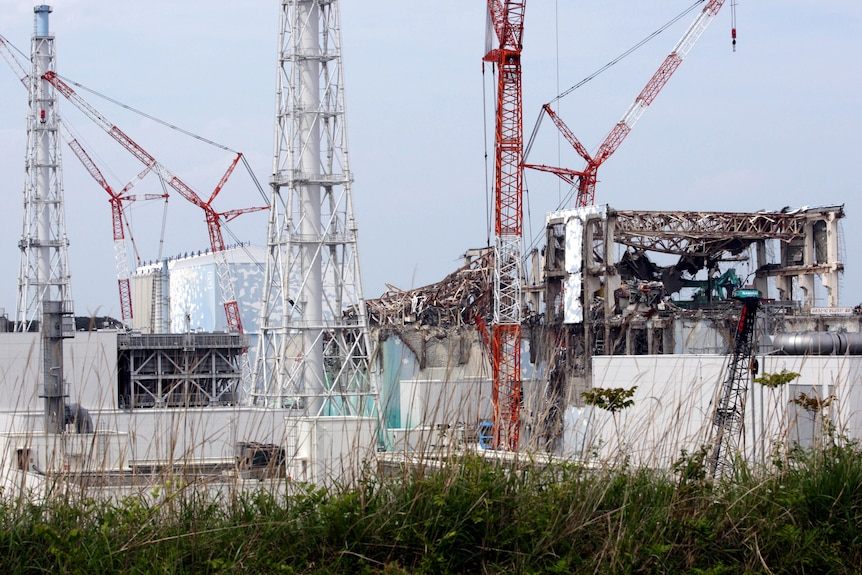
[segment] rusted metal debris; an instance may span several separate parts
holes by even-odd
[[[725,250],[737,253],[745,249],[752,243],[759,240],[774,239],[786,242],[803,237],[808,223],[814,219],[822,219],[825,215],[839,219],[844,217],[843,205],[801,209],[790,211],[745,213],[723,212],[684,212],[616,210],[616,242],[642,250],[683,255],[708,255]]]
[[[488,317],[491,303],[491,289],[494,267],[493,250],[483,250],[479,256],[473,258],[466,264],[437,283],[411,290],[403,290],[387,284],[387,290],[380,298],[366,301],[370,326],[400,326],[409,324],[446,327],[455,327],[465,325],[473,325],[476,316]]]

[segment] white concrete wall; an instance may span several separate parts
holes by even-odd
[[[106,432],[99,432],[95,434],[61,434],[0,433],[0,467],[37,473],[72,471],[91,471],[123,469],[127,467],[127,459],[129,455],[127,434]]]
[[[89,411],[98,434],[111,438],[110,462],[127,468],[134,464],[228,462],[235,460],[238,443],[245,442],[284,444],[287,436],[296,434],[301,428],[314,435],[315,451],[307,454],[314,467],[310,471],[315,478],[323,477],[329,470],[350,462],[350,469],[355,469],[355,458],[347,455],[351,446],[374,452],[376,448],[376,420],[349,418],[324,418],[315,425],[304,423],[290,410],[233,406],[180,409],[140,409],[125,411],[116,408],[116,332],[79,332],[75,338],[64,341],[65,369],[70,403],[77,403]],[[48,442],[57,441],[44,433],[44,406],[39,394],[42,384],[37,378],[41,341],[38,334],[18,334],[2,333],[0,337],[0,432],[6,439],[4,448],[0,445],[0,458],[9,459],[18,447],[33,446],[34,462],[61,461],[46,453]],[[71,434],[72,440],[64,444],[66,464],[77,466],[81,450],[73,438],[94,437]]]
[[[285,442],[288,446],[287,461],[289,476],[295,480],[312,482],[318,485],[345,486],[352,484],[358,478],[363,466],[372,461],[376,453],[377,420],[372,418],[340,416],[321,418],[304,418],[290,421]]]
[[[69,401],[91,410],[116,407],[117,333],[108,331],[102,332],[77,332],[74,338],[64,340],[64,371]],[[0,333],[0,412],[41,411],[44,407],[43,400],[39,396],[43,384],[39,375],[42,342],[39,333]]]
[[[319,419],[317,426],[302,418],[288,417],[289,410],[242,407],[205,407],[188,409],[141,409],[129,411],[107,410],[92,413],[97,434],[112,436],[112,449],[119,453],[110,459],[127,468],[134,465],[228,463],[235,460],[238,445],[244,441],[288,446],[291,441],[298,458],[307,460],[318,467],[309,470],[309,478],[322,477],[326,469],[337,467],[339,459],[348,464],[350,447],[374,452],[376,448],[376,419],[329,417]],[[14,438],[14,445],[6,448],[33,446],[37,461],[46,462],[44,450],[47,441],[53,441],[44,432],[44,419],[41,412],[0,414],[0,437]],[[80,450],[71,443],[67,455],[75,456]],[[82,446],[91,435],[68,434],[70,438],[84,438]]]
[[[401,427],[408,428],[446,424],[453,425],[460,423],[472,425],[483,419],[490,419],[492,415],[491,394],[492,382],[484,378],[466,378],[452,381],[432,380],[401,380],[400,385]]]
[[[632,407],[617,413],[616,418],[602,409],[568,409],[566,418],[567,456],[594,456],[607,461],[619,461],[625,458],[635,464],[667,467],[676,460],[683,449],[693,453],[711,440],[713,402],[726,375],[727,356],[709,355],[659,355],[655,356],[601,356],[593,358],[594,387],[611,388],[638,386]],[[839,433],[862,440],[862,356],[758,356],[762,373],[777,373],[784,369],[802,374],[791,384],[815,390],[821,397],[836,396],[829,414]],[[797,408],[791,401],[800,388],[791,385],[772,390],[752,383],[746,403],[743,449],[751,462],[769,461],[776,448],[792,440],[790,433],[795,423]]]

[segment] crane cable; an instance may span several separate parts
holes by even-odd
[[[486,243],[489,248],[492,244],[491,239],[495,224],[491,207],[494,203],[495,192],[490,181],[489,146],[488,148],[489,137],[487,89],[485,74],[488,62],[483,60],[482,67],[482,85],[483,119],[484,161],[486,199]],[[495,35],[490,10],[486,10],[485,54],[489,54],[492,49]],[[496,85],[497,72],[495,64],[490,63],[493,84]]]
[[[600,68],[572,86],[559,94],[547,103],[550,104],[555,103],[595,78],[630,55],[663,32],[668,28],[687,15],[701,4],[708,0],[696,0],[692,5],[650,34]],[[527,157],[535,139],[544,114],[544,107],[542,107],[525,150],[525,159]],[[736,0],[731,0],[731,6],[733,7]],[[734,18],[734,32],[735,30],[735,16]]]
[[[173,130],[178,131],[193,138],[223,150],[236,154],[240,153],[228,147],[198,135],[130,106],[108,96],[98,92],[64,76],[57,74],[57,76],[64,81],[118,106],[158,123]]]
[[[491,236],[494,232],[495,221],[491,206],[495,204],[495,198],[496,190],[491,187],[491,170],[489,162],[491,158],[488,152],[488,100],[487,83],[485,77],[485,70],[490,63],[491,68],[491,78],[493,85],[497,86],[497,66],[492,62],[486,62],[483,58],[482,66],[482,138],[484,142],[485,152],[485,241],[488,246],[492,246]],[[490,54],[493,46],[496,35],[494,24],[491,20],[491,10],[485,10],[485,54]],[[495,89],[494,111],[496,115],[496,91]],[[496,159],[496,141],[494,151]]]
[[[634,52],[663,32],[668,28],[687,15],[706,0],[698,0],[678,15],[624,52],[582,80],[561,93],[551,100],[549,103],[553,103],[561,99],[590,81]]]
[[[244,166],[249,174],[263,199],[269,206],[269,200],[263,188],[245,157],[245,155],[224,145],[179,127],[119,101],[63,76],[57,74],[57,76],[64,81],[122,108],[162,125],[168,128],[225,151],[235,154],[240,154],[242,158]]]
[[[220,149],[240,155],[245,168],[266,205],[270,206],[270,200],[245,155],[226,146],[162,120],[92,89],[80,83],[58,74],[57,76],[66,82],[125,109],[162,125]],[[168,210],[168,192],[164,178],[159,178],[165,197],[165,204],[163,212],[158,254],[158,261],[161,261],[164,244]],[[258,267],[263,269],[262,265],[250,252],[244,243],[238,240],[237,235],[223,222],[223,227]],[[139,266],[141,261],[130,225],[128,214],[124,221],[129,234],[135,256]],[[30,58],[0,34],[0,39],[26,59]]]
[[[482,63],[482,85],[483,117],[484,166],[485,177],[486,203],[486,245],[491,246],[491,232],[492,228],[491,213],[491,200],[493,193],[490,182],[489,150],[488,149],[488,121],[487,98],[486,81],[485,77],[486,63]],[[492,67],[492,73],[496,76],[494,69]]]
[[[627,57],[653,39],[691,12],[706,0],[696,0],[692,5],[650,34],[600,68],[566,90],[560,93],[548,103],[555,103],[592,80]],[[524,163],[528,157],[536,139],[545,114],[544,105],[540,111],[524,150]],[[571,186],[567,194],[559,200],[558,210],[567,203],[575,194],[578,186]],[[731,0],[733,24],[734,45],[735,43],[735,6],[736,0]],[[537,245],[540,240],[538,236],[531,242],[531,247]],[[559,77],[557,83],[559,87]]]

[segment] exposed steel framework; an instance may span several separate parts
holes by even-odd
[[[7,46],[3,46],[4,56],[28,88],[29,106],[27,121],[27,149],[25,162],[24,211],[22,236],[18,246],[21,250],[16,317],[16,330],[29,331],[42,320],[43,304],[49,302],[58,305],[61,315],[71,315],[73,307],[71,293],[62,180],[62,166],[59,142],[59,128],[60,122],[57,95],[50,83],[41,79],[44,72],[52,73],[55,65],[54,40],[48,29],[48,14],[53,10],[47,5],[35,6],[35,30],[31,46],[31,66],[29,74],[14,63]],[[51,361],[45,357],[46,366]]]
[[[620,210],[614,212],[616,217],[615,232],[617,242],[638,249],[680,255],[697,255],[715,251],[725,245],[744,243],[769,239],[785,242],[804,237],[806,228],[813,214],[832,213],[839,219],[844,217],[843,206],[832,206],[791,213],[771,212],[745,213],[722,212],[642,211]]]
[[[259,348],[255,373],[255,404],[267,406],[292,407],[310,417],[379,414],[379,398],[371,362],[367,312],[362,291],[356,224],[351,189],[353,178],[349,165],[339,2],[335,0],[281,0],[275,128],[271,205],[267,236],[267,258],[261,310]]]
[[[591,155],[557,114],[553,110],[549,104],[544,105],[543,110],[552,120],[563,136],[588,165],[581,171],[544,165],[531,164],[527,166],[533,169],[554,173],[571,185],[577,185],[578,191],[576,206],[582,207],[594,204],[598,169],[619,147],[637,122],[661,91],[692,48],[718,13],[726,0],[709,0],[679,41],[632,103],[623,117],[612,129],[598,148],[595,155]]]
[[[740,440],[744,422],[746,396],[753,371],[754,336],[757,311],[760,305],[759,294],[756,290],[741,290],[732,297],[743,302],[734,337],[733,348],[728,367],[726,378],[722,386],[713,414],[713,430],[715,434],[712,449],[707,462],[709,472],[713,478],[725,471],[732,469],[734,459],[738,454]]]
[[[226,248],[221,228],[221,221],[228,222],[245,213],[268,209],[264,207],[256,207],[218,212],[212,207],[212,203],[221,191],[242,156],[238,153],[216,186],[209,198],[205,201],[188,185],[160,163],[130,137],[108,120],[64,82],[52,71],[48,71],[42,77],[95,123],[119,143],[145,166],[153,171],[184,198],[204,211],[210,239],[210,243],[216,262],[217,275],[225,312],[228,330],[243,333],[242,323],[225,252]]]
[[[494,306],[491,330],[491,348],[493,379],[492,401],[494,410],[493,443],[495,448],[517,450],[519,441],[521,394],[520,352],[521,346],[521,311],[523,159],[522,87],[521,58],[525,8],[525,0],[489,0],[488,5],[491,23],[497,38],[498,46],[487,53],[483,60],[497,66],[497,92],[495,134],[495,174],[494,178],[495,240]]]

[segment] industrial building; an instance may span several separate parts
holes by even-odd
[[[200,194],[87,101],[56,73],[55,39],[49,25],[51,6],[36,5],[30,61],[23,64],[5,40],[0,40],[0,51],[27,90],[29,104],[23,226],[18,309],[4,340],[2,476],[9,487],[46,488],[46,479],[70,473],[73,480],[94,484],[132,484],[175,473],[237,478],[289,478],[317,483],[349,480],[378,446],[378,397],[365,319],[350,188],[353,179],[347,159],[344,102],[338,4],[283,2],[280,11],[275,153],[268,206],[219,211],[212,205],[243,156],[238,153],[213,191]],[[125,237],[123,205],[129,186],[118,193],[108,185],[95,159],[64,125],[57,111],[62,96],[134,157],[144,168],[137,178],[153,173],[173,192],[203,211],[209,231],[210,249],[144,265],[132,279]],[[114,241],[123,330],[75,332],[66,239],[60,146],[63,140],[97,183],[109,194],[114,224]],[[221,224],[247,212],[268,209],[270,218],[262,249],[226,245]],[[249,347],[254,344],[257,352],[252,366]],[[296,154],[293,138],[304,145]],[[301,92],[301,107],[291,98]]]
[[[733,345],[740,304],[730,296],[743,283],[728,265],[754,265],[753,281],[761,293],[753,354],[762,373],[797,372],[800,378],[781,390],[768,390],[752,383],[748,390],[744,447],[752,458],[777,450],[776,441],[812,442],[825,416],[849,437],[862,437],[858,372],[862,363],[862,317],[857,309],[813,306],[813,299],[792,299],[792,294],[826,290],[837,303],[837,275],[843,267],[836,250],[843,211],[841,205],[771,213],[629,212],[599,206],[547,214],[547,246],[534,254],[534,280],[526,281],[522,379],[524,387],[520,422],[525,448],[565,456],[613,458],[623,452],[637,463],[669,466],[682,450],[692,453],[710,441],[712,412]],[[384,407],[400,401],[401,423],[414,423],[417,406],[421,406],[425,428],[472,429],[491,417],[492,380],[486,345],[470,318],[487,314],[493,252],[477,250],[468,254],[464,266],[439,283],[406,292],[393,289],[382,298],[368,302],[374,335],[384,356],[397,355],[384,363],[401,373],[399,394],[385,394],[393,374],[384,368]],[[620,414],[618,436],[610,413],[586,404],[582,392],[597,388],[636,388],[633,407]],[[809,414],[794,404],[800,392],[819,398],[834,397],[826,414]],[[652,262],[665,253],[674,257],[664,268]],[[471,401],[461,401],[462,388],[472,390]]]
[[[553,402],[580,403],[580,393],[593,386],[587,372],[595,355],[634,355],[724,353],[729,347],[725,333],[736,311],[729,299],[730,291],[741,283],[734,273],[716,273],[717,261],[750,253],[756,258],[765,258],[768,241],[777,243],[777,261],[757,261],[754,281],[764,294],[774,292],[767,302],[762,335],[803,330],[856,331],[852,318],[829,317],[835,306],[806,313],[806,300],[786,299],[785,293],[813,294],[815,281],[835,286],[843,263],[837,260],[838,224],[844,216],[842,206],[758,214],[621,212],[603,208],[586,217],[595,249],[583,250],[584,268],[592,270],[586,282],[566,270],[567,246],[572,247],[571,220],[581,222],[576,212],[548,214],[548,255],[538,284],[544,291],[532,287],[527,303],[530,309],[546,309],[545,314],[528,316],[529,336],[525,350],[531,358],[551,354],[542,360],[570,379],[566,386],[554,385],[556,391],[569,390]],[[461,331],[454,350],[432,337],[404,336],[404,345],[417,359],[423,377],[403,381],[384,397],[390,428],[413,427],[428,419],[420,414],[432,407],[440,421],[462,424],[491,418],[488,371],[481,363],[482,350],[470,348],[479,340],[470,326],[478,304],[487,296],[490,273],[487,251],[477,250],[468,255],[468,267],[451,275],[432,290],[392,291],[383,298],[369,302],[370,319],[383,335],[397,325],[414,324]],[[190,331],[211,331],[213,318],[221,316],[214,278],[214,260],[204,252],[168,261],[171,292],[172,313],[174,334],[188,331],[182,309],[195,310],[190,325],[206,324]],[[474,402],[417,397],[411,385],[431,386],[433,381],[446,390],[435,393],[456,393],[469,380],[478,392],[484,382],[484,399]],[[250,273],[238,284],[242,293],[260,293],[261,274],[252,261],[245,261]],[[556,329],[567,324],[568,343],[557,350],[545,349],[546,326]],[[575,291],[582,282],[593,294],[587,323]],[[444,406],[472,405],[476,414],[457,417],[443,416]],[[674,265],[661,269],[648,259],[658,252],[680,258]],[[158,265],[138,270],[134,282],[161,269]],[[397,408],[404,393],[412,406],[403,413]],[[254,325],[255,314],[243,313],[248,325]],[[691,301],[678,298],[687,287]],[[459,376],[453,365],[468,365]],[[605,285],[614,298],[597,296],[605,291]],[[619,263],[614,258],[621,248],[625,250]],[[465,349],[472,351],[472,358],[464,362]],[[557,302],[547,311],[545,300]],[[237,250],[232,259],[247,253]],[[829,289],[829,300],[838,301]],[[239,299],[245,313],[245,297]],[[691,279],[699,273],[706,279]],[[736,230],[732,238],[725,230]],[[814,300],[808,295],[808,309]],[[605,353],[605,341],[612,349]],[[563,292],[572,298],[564,301]]]
[[[790,444],[812,445],[828,431],[862,439],[862,314],[840,306],[842,204],[749,213],[632,211],[595,203],[596,171],[620,144],[724,2],[709,1],[665,64],[592,157],[549,107],[547,113],[588,165],[583,171],[524,164],[520,106],[520,57],[524,2],[505,2],[506,11],[488,13],[499,44],[484,56],[498,69],[495,163],[494,245],[465,252],[463,265],[436,284],[410,290],[391,287],[381,298],[366,300],[362,289],[348,160],[338,2],[281,2],[275,152],[264,247],[224,244],[220,223],[251,209],[217,212],[211,204],[242,155],[238,155],[207,201],[82,98],[56,72],[48,6],[38,5],[30,67],[15,66],[15,55],[0,43],[31,96],[19,306],[0,339],[4,376],[0,382],[0,451],[6,484],[34,486],[65,473],[86,484],[126,485],[179,473],[221,480],[282,479],[318,483],[346,481],[381,453],[434,455],[460,449],[510,455],[526,452],[584,461],[623,461],[668,468],[683,451],[693,452],[732,436],[719,464],[735,455],[759,463]],[[66,248],[59,148],[64,131],[55,111],[61,96],[78,108],[186,200],[203,210],[211,247],[129,269],[125,257],[117,257],[123,327],[75,332]],[[555,173],[579,191],[575,207],[546,214],[543,246],[523,254],[521,180],[525,167]],[[589,391],[630,390],[631,404],[613,411],[587,402]],[[115,249],[123,251],[122,193],[110,192],[115,220]],[[758,374],[796,373],[788,384],[772,389],[756,383]],[[86,164],[80,143],[66,142]],[[91,159],[87,170],[98,180],[99,171]]]
[[[131,276],[132,306],[135,312],[129,327],[142,333],[178,333],[223,331],[227,329],[221,290],[217,279],[218,263],[213,253],[208,249],[174,256],[159,262],[147,263],[138,267]],[[245,332],[251,336],[258,332],[265,251],[259,246],[246,244],[225,248],[225,255],[235,289]]]

